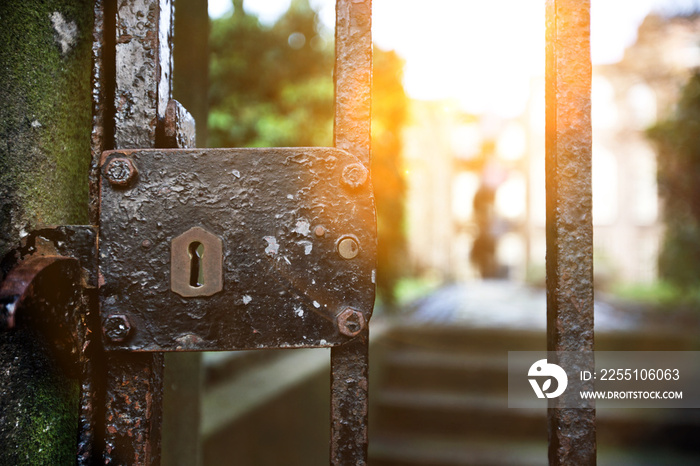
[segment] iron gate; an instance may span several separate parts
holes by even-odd
[[[331,464],[367,464],[368,326],[374,294],[374,221],[368,169],[370,152],[371,0],[336,0],[336,97],[334,148],[320,149],[242,151],[150,150],[146,148],[193,147],[194,121],[178,103],[171,100],[171,45],[173,5],[171,0],[94,1],[93,119],[90,216],[93,226],[69,226],[33,232],[17,255],[22,258],[2,283],[2,325],[12,327],[17,316],[26,315],[41,325],[60,330],[52,342],[81,377],[80,422],[77,463],[155,464],[159,463],[163,351],[176,351],[293,346],[331,346],[332,406]],[[592,223],[591,218],[590,1],[547,0],[546,111],[548,351],[592,351],[593,345]],[[282,271],[277,254],[281,246],[274,234],[264,236],[263,252],[253,247],[234,257],[221,252],[239,238],[223,235],[222,226],[200,217],[196,225],[169,230],[136,207],[151,195],[181,201],[180,194],[164,193],[163,179],[183,175],[187,164],[213,156],[232,161],[227,168],[232,176],[263,158],[271,162],[250,176],[265,179],[266,169],[288,170],[291,178],[274,189],[283,198],[259,197],[268,208],[241,214],[243,224],[279,208],[297,223],[279,234],[284,238],[315,236],[316,243],[306,241],[293,258],[306,254],[306,243],[323,251],[315,266],[318,272],[325,267],[340,273],[336,296],[326,304],[314,298],[320,291],[299,278],[299,270]],[[281,322],[282,312],[273,312],[260,321],[213,312],[206,301],[226,287],[233,267],[226,258],[240,262],[257,253],[270,259],[264,272],[285,276],[271,285],[283,298],[272,298],[263,291],[225,295],[235,300],[259,299],[268,307],[278,309],[285,300],[320,318],[310,325],[289,331]],[[596,464],[595,411],[562,409],[552,400],[549,411],[550,464]],[[178,306],[198,302],[196,319],[223,318],[236,329],[213,336],[191,331],[179,320],[170,326],[153,308],[162,300],[136,290],[151,279],[135,263],[150,261],[150,273],[169,286],[163,291],[184,321],[192,311]],[[362,211],[337,209],[353,221],[338,224],[328,210],[311,217],[312,205],[297,204],[284,189],[302,189],[291,179],[309,176],[304,187],[314,190],[321,172],[336,181],[318,192],[331,205],[339,195]],[[47,283],[63,282],[63,292],[51,294]],[[201,168],[203,179],[214,173],[212,168]],[[187,272],[179,275],[172,264],[178,264]],[[258,325],[268,325],[262,338]],[[200,197],[211,196],[204,187]],[[137,194],[143,184],[150,188]]]

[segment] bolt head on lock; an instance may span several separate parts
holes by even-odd
[[[131,332],[131,326],[127,317],[123,315],[109,315],[106,319],[103,325],[103,330],[106,337],[111,341],[116,343],[125,341]]]
[[[359,334],[366,326],[366,321],[364,315],[360,312],[352,308],[348,307],[339,314],[337,318],[337,323],[339,332],[349,337],[353,337]]]
[[[125,187],[132,183],[138,174],[136,167],[130,159],[123,157],[115,157],[105,166],[104,173],[111,185],[118,187]]]
[[[369,173],[366,167],[360,163],[353,163],[348,165],[343,169],[342,176],[342,180],[345,185],[355,190],[365,184],[369,176]]]
[[[356,239],[350,236],[342,237],[338,242],[337,247],[338,254],[344,259],[348,260],[353,259],[358,256],[360,249],[359,245]]]

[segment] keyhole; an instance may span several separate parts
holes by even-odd
[[[190,266],[190,286],[197,288],[202,286],[204,283],[202,262],[204,251],[204,245],[201,243],[196,241],[189,244]]]

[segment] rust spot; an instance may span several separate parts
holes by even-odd
[[[121,44],[130,42],[133,38],[133,36],[128,34],[122,34],[124,35],[120,35],[117,39],[117,44]]]
[[[353,337],[360,333],[366,327],[366,321],[364,315],[360,312],[352,308],[348,307],[337,316],[337,323],[339,331],[346,336]]]

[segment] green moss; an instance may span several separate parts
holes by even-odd
[[[88,0],[5,0],[0,3],[0,172],[0,258],[18,243],[21,229],[28,230],[44,224],[84,224],[88,222],[88,170],[90,161],[92,2]],[[75,464],[78,426],[78,383],[64,374],[52,359],[41,338],[26,331],[0,332],[0,442],[4,464]],[[57,12],[68,26],[63,35],[72,43],[64,53],[51,17]]]
[[[92,7],[91,1],[24,1],[14,0],[0,3],[0,16],[3,26],[0,30],[0,98],[3,104],[0,110],[0,255],[4,254],[17,241],[20,228],[31,228],[44,224],[87,224],[88,170],[90,158],[91,98],[90,88]],[[58,12],[67,23],[76,25],[73,43],[64,54],[50,16]]]
[[[696,313],[700,306],[700,288],[683,288],[669,281],[662,281],[646,284],[623,284],[616,287],[612,290],[614,296],[624,300],[649,306],[657,310],[671,312],[689,309]]]
[[[77,444],[79,388],[77,380],[68,378],[53,359],[41,336],[26,329],[0,333],[0,367],[3,377],[0,389],[0,441],[2,448],[2,464],[38,465],[59,464],[74,464]]]

